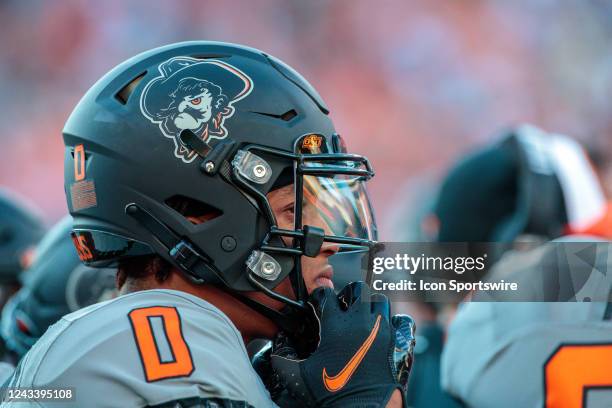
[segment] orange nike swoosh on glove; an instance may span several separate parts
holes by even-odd
[[[380,325],[381,315],[379,315],[371,332],[364,342],[343,369],[335,376],[329,376],[325,368],[323,368],[323,382],[327,390],[331,392],[336,392],[343,388],[348,382],[367,353],[376,338]]]

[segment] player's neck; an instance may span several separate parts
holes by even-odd
[[[218,288],[209,285],[205,285],[193,286],[179,289],[185,291],[201,298],[212,304],[222,311],[232,322],[241,333],[245,345],[255,338],[273,338],[278,330],[277,326],[273,322],[266,318],[235,298]]]
[[[210,303],[222,311],[232,322],[241,333],[245,345],[255,338],[266,338],[270,339],[276,335],[278,328],[273,322],[222,290],[216,287],[209,285],[198,285],[193,283],[187,279],[179,272],[173,271],[165,281],[159,282],[153,278],[141,280],[137,282],[127,282],[121,287],[120,294],[152,289],[166,289],[177,290],[192,294]],[[254,299],[260,301],[262,299]]]

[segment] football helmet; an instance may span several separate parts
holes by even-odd
[[[288,329],[287,317],[243,296],[240,292],[258,290],[297,309],[303,308],[306,295],[300,264],[301,256],[317,257],[323,245],[338,245],[341,251],[362,251],[371,248],[376,238],[376,228],[365,186],[374,173],[366,157],[347,153],[342,138],[335,132],[327,107],[315,89],[299,74],[280,60],[255,49],[219,42],[182,42],[147,51],[122,63],[99,80],[80,101],[65,125],[65,189],[70,212],[74,218],[73,240],[83,261],[93,266],[108,266],[124,258],[157,253],[196,282],[218,285]],[[278,188],[287,188],[295,199],[286,212],[291,221],[277,219],[267,194]],[[297,299],[280,295],[273,289],[289,275]],[[187,203],[190,212],[171,204],[176,201]],[[193,217],[194,211],[204,217]]]
[[[567,196],[564,190],[560,170],[569,149],[573,158],[576,143],[566,137],[547,133],[531,125],[522,125],[505,132],[500,139],[462,159],[449,173],[442,184],[434,211],[440,222],[438,242],[512,242],[518,237],[525,234],[547,240],[561,236],[568,221],[566,206]]]
[[[34,262],[23,274],[23,286],[7,303],[2,312],[2,318],[0,326],[0,333],[7,349],[14,353],[20,359],[45,332],[49,326],[59,320],[62,316],[94,303],[111,298],[115,295],[115,269],[107,268],[101,270],[88,267],[81,263],[71,240],[72,218],[67,216],[57,223],[45,236],[36,249]]]
[[[37,211],[13,194],[4,189],[0,188],[0,284],[7,285],[19,283],[19,275],[24,268],[30,262],[29,258],[37,242],[42,238],[45,229],[42,220]]]
[[[546,132],[532,125],[521,125],[507,131],[494,143],[466,157],[453,168],[442,184],[434,212],[439,221],[438,242],[474,242],[489,243],[489,261],[499,259],[504,252],[512,248],[515,241],[538,244],[570,234],[588,234],[608,238],[612,233],[611,223],[612,205],[607,201],[601,184],[585,150],[576,140],[564,135]]]

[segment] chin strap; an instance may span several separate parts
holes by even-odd
[[[209,257],[196,251],[188,241],[180,237],[164,224],[147,211],[133,203],[126,206],[125,213],[137,221],[155,237],[168,251],[168,253],[176,266],[186,273],[190,279],[197,283],[221,284],[226,285]]]
[[[305,309],[301,303],[293,301],[296,305],[284,307],[283,311],[278,311],[251,299],[239,292],[231,289],[222,278],[219,272],[214,266],[210,258],[200,253],[186,240],[181,238],[168,227],[147,211],[133,203],[126,206],[126,213],[137,221],[159,241],[167,250],[174,263],[194,282],[198,284],[210,284],[220,287],[237,300],[276,323],[285,332],[298,334],[306,330],[308,318],[306,316]],[[277,298],[268,294],[271,290],[267,289],[263,291],[268,297]]]

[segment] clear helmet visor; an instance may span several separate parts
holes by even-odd
[[[296,194],[294,183],[276,189],[268,194],[268,199],[276,218],[277,226],[283,230],[293,230],[296,225],[301,229],[306,225],[323,229],[325,236],[343,238],[354,238],[373,241],[377,239],[377,230],[365,184],[365,177],[345,174],[330,173],[323,175],[303,175],[300,194]],[[296,223],[296,195],[301,206],[301,220]],[[327,163],[323,166],[316,163],[309,163],[307,168],[329,169],[331,164]]]
[[[302,227],[307,225],[322,228],[327,236],[355,238],[367,240],[376,240],[376,226],[365,184],[367,180],[362,176],[347,174],[327,174],[325,175],[303,175],[302,192]],[[351,162],[343,162],[339,163],[307,163],[306,167],[310,168],[327,169],[349,169],[358,166]]]

